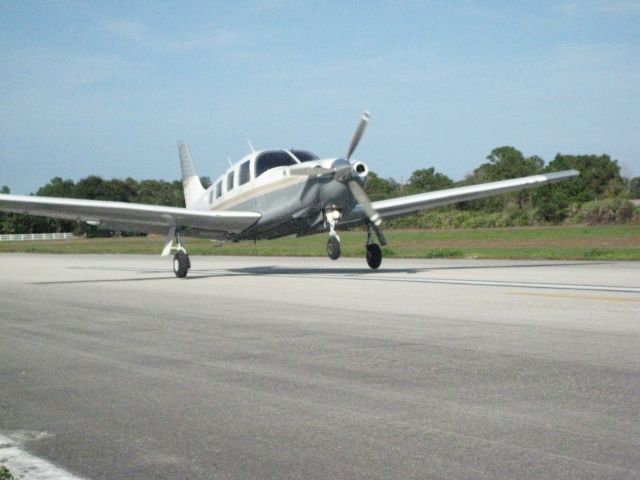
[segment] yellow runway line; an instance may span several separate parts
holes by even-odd
[[[551,298],[564,299],[587,300],[601,301],[618,302],[625,302],[640,303],[640,298],[633,298],[613,296],[579,295],[581,294],[552,294],[544,293],[522,292],[511,292],[507,295],[518,296],[527,296]]]

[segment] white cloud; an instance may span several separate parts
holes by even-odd
[[[138,22],[126,21],[108,21],[103,26],[105,31],[115,35],[135,42],[136,43],[144,43],[149,39],[150,33],[148,27],[144,24]]]
[[[219,29],[199,34],[192,33],[179,38],[173,38],[161,35],[154,31],[145,24],[131,21],[107,21],[103,27],[104,31],[134,43],[142,47],[166,53],[185,53],[195,51],[216,49],[234,44],[241,37],[237,33],[227,29]]]
[[[562,3],[557,5],[555,9],[569,16],[596,14],[636,14],[640,13],[640,1],[636,0],[576,0]]]

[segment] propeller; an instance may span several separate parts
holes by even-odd
[[[346,159],[349,160],[357,147],[364,132],[368,124],[370,117],[370,112],[364,111],[360,119],[360,121],[356,130],[354,133],[351,143],[347,152]]]
[[[361,206],[366,216],[374,225],[379,226],[383,221],[378,213],[373,207],[371,202],[364,190],[358,181],[358,174],[355,170],[353,165],[348,162],[359,143],[368,124],[370,117],[370,113],[366,110],[361,117],[348,149],[346,157],[347,162],[342,161],[340,167],[328,168],[318,166],[310,167],[304,165],[294,166],[290,167],[289,171],[291,175],[309,176],[318,176],[333,175],[334,180],[346,183],[353,196]]]
[[[354,197],[362,207],[364,212],[367,217],[374,225],[378,226],[382,223],[382,219],[376,210],[374,209],[370,200],[354,175],[353,167],[346,178],[348,187]],[[345,159],[349,160],[357,147],[369,122],[370,116],[370,112],[364,111],[356,130],[353,136]]]

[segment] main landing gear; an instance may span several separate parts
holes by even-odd
[[[381,265],[382,259],[382,254],[381,247],[377,243],[374,243],[366,245],[366,259],[367,263],[371,269],[377,269]]]
[[[176,227],[171,227],[165,239],[165,245],[162,252],[162,256],[168,256],[172,251],[176,251],[173,261],[173,269],[176,277],[181,278],[186,277],[191,266],[189,256],[185,248],[181,246],[179,234],[176,231]],[[176,247],[173,246],[174,238],[176,241]]]
[[[173,267],[176,277],[181,278],[186,277],[188,272],[191,267],[189,256],[184,248],[178,247],[179,249],[175,255],[173,261]]]
[[[366,260],[369,267],[374,270],[380,267],[382,260],[382,253],[381,246],[373,240],[374,234],[379,239],[380,244],[384,246],[387,242],[380,228],[371,222],[367,222],[367,232],[366,255]]]
[[[368,266],[372,269],[378,269],[382,262],[382,254],[381,245],[386,246],[387,242],[381,230],[374,224],[368,221],[367,226],[366,259]],[[329,228],[329,238],[327,244],[327,255],[332,260],[337,260],[340,256],[341,252],[340,243],[340,239],[335,230],[336,223],[341,217],[341,213],[336,210],[327,212],[325,218]],[[376,243],[374,239],[374,234],[380,243]]]

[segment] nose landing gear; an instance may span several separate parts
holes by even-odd
[[[366,261],[369,267],[374,270],[378,269],[381,265],[383,256],[381,246],[388,244],[380,228],[370,221],[366,221],[367,228],[366,255]],[[335,231],[335,227],[338,221],[341,217],[341,212],[335,210],[325,211],[325,221],[329,228],[329,238],[327,242],[327,255],[332,260],[337,260],[341,254],[340,238]],[[375,239],[376,237],[379,243],[376,243]]]
[[[336,260],[340,257],[341,253],[340,242],[340,238],[337,234],[335,230],[336,223],[341,217],[341,213],[337,210],[325,212],[325,220],[328,224],[330,229],[330,235],[327,244],[327,253],[328,257],[332,260]]]

